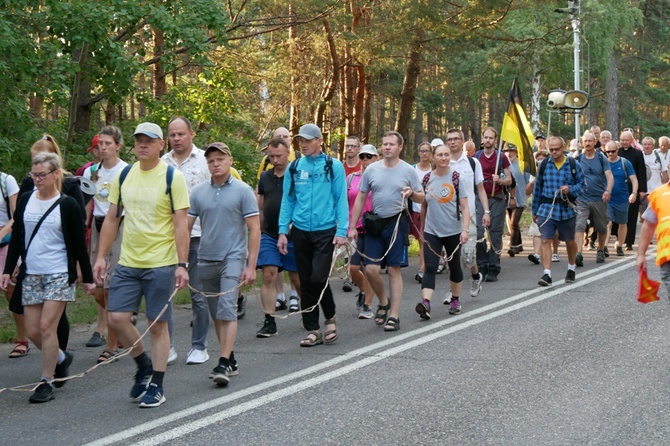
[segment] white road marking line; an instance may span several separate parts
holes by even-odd
[[[340,363],[365,355],[370,352],[427,332],[433,332],[406,343],[375,354],[339,368],[234,406],[206,417],[152,436],[141,442],[133,442],[138,445],[154,445],[180,437],[210,425],[246,412],[347,374],[382,360],[455,332],[465,329],[545,300],[549,298],[586,285],[624,270],[636,266],[629,258],[613,262],[580,275],[579,282],[557,288],[563,281],[556,282],[553,287],[534,289],[468,312],[457,317],[444,320],[353,351],[302,370],[236,392],[122,431],[87,444],[86,446],[101,446],[117,443],[167,425],[180,419],[204,412],[210,412],[218,407],[279,385],[286,385],[286,383],[335,366]],[[494,311],[476,318],[471,317],[541,292],[540,296]],[[453,324],[459,325],[436,331],[434,330]],[[624,265],[612,267],[620,263]]]

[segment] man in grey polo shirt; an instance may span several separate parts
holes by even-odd
[[[229,376],[237,374],[237,362],[232,354],[237,333],[237,286],[240,282],[247,286],[255,282],[256,276],[256,266],[260,241],[260,226],[258,205],[253,189],[245,183],[232,177],[231,170],[233,159],[230,149],[224,144],[216,142],[208,145],[205,149],[205,155],[211,176],[211,182],[198,185],[193,189],[190,197],[191,205],[188,213],[190,229],[195,223],[197,217],[201,220],[202,238],[208,241],[200,245],[198,252],[198,268],[203,291],[207,293],[225,293],[218,296],[208,297],[209,311],[215,324],[215,329],[219,345],[219,362],[209,376],[219,386],[229,384]],[[250,236],[247,242],[247,230]]]

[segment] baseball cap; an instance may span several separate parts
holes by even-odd
[[[518,151],[518,149],[516,145],[508,143],[505,148],[504,150],[507,151]]]
[[[359,154],[369,154],[377,156],[378,152],[375,146],[371,144],[366,144],[361,147]]]
[[[148,122],[144,122],[139,124],[136,128],[132,136],[135,136],[141,134],[148,136],[151,138],[163,140],[163,133],[161,127],[156,124]]]
[[[546,141],[546,138],[544,134],[540,133],[539,133],[535,135],[535,139],[545,139]]]
[[[92,139],[91,146],[87,151],[88,152],[92,152],[98,146],[100,137],[97,133]]]
[[[441,145],[445,145],[444,144],[443,140],[439,138],[436,138],[431,141],[430,145],[434,148]]]
[[[311,140],[315,138],[321,138],[322,136],[321,130],[314,124],[305,124],[300,128],[299,133],[295,136],[301,137],[307,140]]]
[[[232,153],[229,148],[225,143],[218,142],[214,142],[207,145],[204,150],[205,150],[205,156],[206,156],[213,151],[216,150],[220,151],[222,153],[232,156]]]

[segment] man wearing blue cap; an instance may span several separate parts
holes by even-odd
[[[123,237],[119,262],[111,278],[108,301],[108,313],[109,325],[117,334],[123,346],[127,348],[137,342],[140,335],[131,322],[132,313],[138,313],[143,295],[146,303],[146,314],[150,324],[157,321],[150,330],[152,358],[145,353],[143,343],[139,342],[130,353],[137,365],[134,385],[129,395],[144,408],[160,406],[165,400],[163,393],[163,378],[166,370],[170,345],[168,322],[172,316],[172,307],[169,298],[176,287],[180,289],[189,284],[188,265],[189,236],[187,218],[189,203],[188,191],[183,174],[160,160],[160,154],[165,145],[162,129],[157,124],[145,122],[138,125],[134,133],[134,149],[138,161],[131,166],[127,166],[113,182],[109,198],[110,207],[101,230],[98,254],[94,269],[95,281],[102,285],[105,269],[105,257],[112,245],[122,217],[120,211],[125,209]],[[166,311],[159,315],[166,305]]]

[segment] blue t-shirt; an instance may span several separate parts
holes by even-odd
[[[585,154],[580,155],[579,160],[585,178],[586,188],[578,200],[586,202],[595,202],[602,201],[602,196],[606,189],[607,183],[605,172],[610,170],[610,164],[605,156],[599,152],[595,152],[595,157],[592,159],[587,159]]]
[[[610,166],[614,180],[614,185],[611,196],[610,203],[615,204],[620,204],[628,202],[629,192],[626,175],[629,177],[636,174],[632,165],[627,159],[620,157],[618,161],[610,162]],[[623,163],[626,163],[626,171],[624,174]]]

